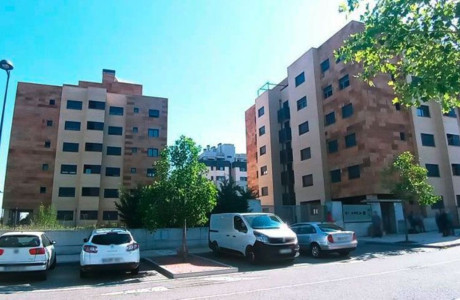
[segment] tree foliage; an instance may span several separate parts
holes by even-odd
[[[246,190],[236,184],[234,180],[230,179],[222,182],[218,191],[217,204],[212,213],[243,213],[248,211],[248,199],[255,199],[255,195],[250,189]]]
[[[460,7],[460,0],[375,0],[375,4],[371,8],[370,1],[362,0],[348,0],[339,7],[340,11],[349,13],[355,11],[364,3],[365,11],[359,19],[366,24],[363,32],[352,35],[339,50],[336,56],[341,58],[346,62],[356,62],[362,64],[363,70],[359,76],[372,85],[372,79],[380,73],[390,74],[392,79],[388,83],[393,87],[396,97],[393,102],[399,102],[407,106],[419,106],[421,102],[433,100],[441,104],[442,108],[446,112],[451,108],[460,106],[460,35],[459,31]]]
[[[33,223],[41,227],[48,228],[54,228],[59,227],[59,224],[57,220],[57,211],[51,206],[45,206],[44,204],[40,204],[37,215],[35,216],[34,221]]]
[[[125,188],[121,188],[119,192],[120,201],[115,203],[117,209],[121,220],[129,228],[143,228],[143,214],[141,208],[141,203],[144,193],[144,188],[139,185],[136,189],[132,190]]]

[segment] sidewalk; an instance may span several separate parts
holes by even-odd
[[[410,244],[414,246],[419,246],[435,248],[445,248],[457,246],[460,246],[460,234],[458,230],[456,232],[456,236],[451,236],[443,237],[442,234],[436,231],[414,234],[408,234]],[[388,234],[380,238],[364,237],[359,237],[357,242],[361,242],[377,244],[400,244],[405,242],[405,234]]]

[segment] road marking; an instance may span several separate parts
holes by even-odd
[[[162,286],[157,286],[159,287],[148,288],[131,290],[127,290],[118,292],[116,292],[101,294],[101,296],[113,296],[120,295],[137,294],[142,293],[161,292],[169,290],[167,288]]]
[[[239,295],[264,292],[269,291],[306,286],[331,283],[363,278],[368,277],[378,276],[406,271],[413,270],[414,266],[410,266],[410,267],[394,270],[367,274],[347,277],[320,281],[287,285],[279,286],[275,287],[236,292],[210,295],[187,298],[181,300],[193,300],[225,297]],[[454,260],[441,262],[423,265],[417,266],[416,268],[421,268],[453,263],[454,262],[459,262],[460,259],[456,259]]]

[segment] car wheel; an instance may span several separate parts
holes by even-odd
[[[131,271],[131,275],[138,275],[139,274],[139,270],[140,266],[136,266],[138,267],[132,270]]]
[[[218,244],[216,241],[215,241],[211,243],[211,248],[213,252],[213,253],[216,257],[220,256],[220,252]]]
[[[311,246],[310,251],[311,255],[315,258],[317,258],[321,257],[321,249],[319,245],[315,243],[314,242]]]
[[[38,274],[38,279],[42,281],[45,281],[47,278],[47,271],[40,271]]]
[[[247,247],[245,256],[247,261],[251,264],[256,264],[257,260],[255,253],[252,247],[250,246],[248,247]]]
[[[345,250],[341,251],[338,251],[339,255],[344,256],[348,256],[350,252],[351,251]]]
[[[56,257],[55,255],[53,261],[50,266],[50,270],[54,270],[56,266],[57,260],[56,262]]]
[[[82,270],[80,270],[80,278],[82,278],[83,279],[88,277],[88,273]]]

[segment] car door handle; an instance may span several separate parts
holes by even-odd
[[[233,237],[236,237],[234,234]]]
[[[228,234],[225,236],[230,237],[230,235]]]

